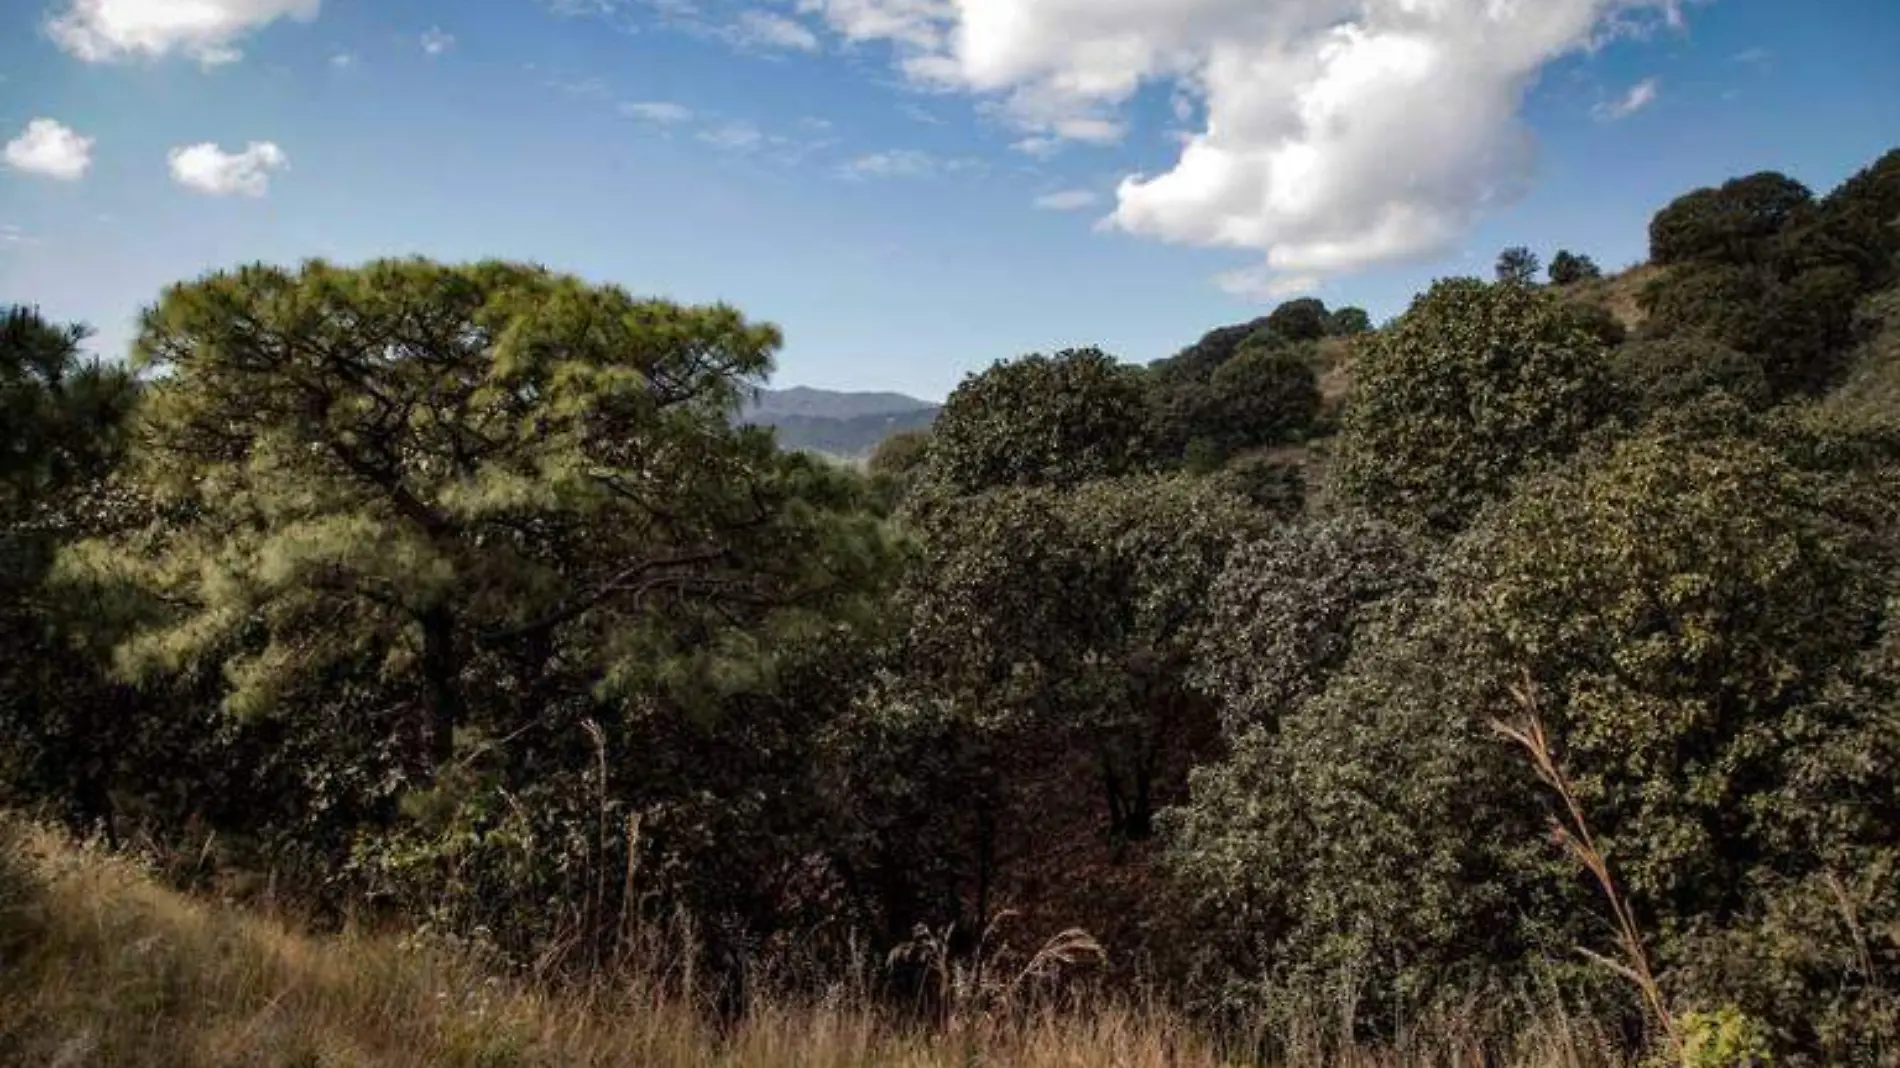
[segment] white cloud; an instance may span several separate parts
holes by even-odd
[[[1251,300],[1275,301],[1313,292],[1322,286],[1324,278],[1315,274],[1282,274],[1267,266],[1260,266],[1227,271],[1215,276],[1214,281],[1219,288],[1231,295]]]
[[[1655,78],[1648,78],[1636,84],[1617,100],[1600,103],[1593,110],[1593,115],[1601,121],[1614,121],[1629,117],[1642,110],[1655,101],[1659,93],[1659,81]]]
[[[1095,192],[1084,189],[1069,189],[1050,193],[1037,197],[1033,203],[1037,209],[1056,211],[1076,211],[1095,205],[1100,199]]]
[[[214,143],[207,142],[173,149],[169,154],[170,171],[175,181],[194,191],[214,196],[237,195],[262,198],[268,191],[271,174],[288,168],[288,157],[276,144],[269,142],[251,142],[241,152],[227,153]]]
[[[620,0],[543,0],[543,4],[554,14],[564,17],[604,16],[617,13],[625,4]]]
[[[424,32],[419,39],[422,50],[429,56],[437,56],[443,54],[455,45],[456,39],[453,35],[437,27],[431,27],[428,31]]]
[[[755,124],[741,120],[727,122],[702,131],[698,136],[700,140],[715,147],[730,151],[747,151],[760,146],[764,139],[764,135]]]
[[[805,25],[795,20],[772,12],[760,10],[749,10],[742,13],[731,29],[730,34],[733,43],[745,47],[810,52],[816,51],[820,45],[817,36]]]
[[[1752,47],[1736,53],[1731,57],[1733,62],[1744,64],[1759,64],[1768,62],[1772,57],[1770,50],[1760,47]]]
[[[282,17],[306,21],[316,18],[322,0],[71,0],[46,23],[49,35],[66,51],[87,62],[107,62],[140,55],[155,58],[179,51],[209,65],[232,62],[242,57],[235,44],[240,38]]]
[[[695,113],[684,105],[667,101],[629,101],[617,104],[616,111],[625,116],[661,125],[677,125],[691,120]]]
[[[27,246],[38,245],[40,241],[15,224],[0,224],[0,246]]]
[[[603,101],[610,99],[614,93],[604,78],[592,77],[574,79],[554,77],[545,81],[547,86],[566,96],[580,100]]]
[[[23,132],[5,145],[4,160],[7,166],[20,171],[72,182],[82,177],[90,166],[94,138],[80,135],[70,128],[50,118],[35,118],[30,121]]]
[[[929,153],[908,149],[899,149],[861,155],[842,164],[839,170],[841,176],[854,179],[891,178],[920,178],[935,174],[939,168],[939,161]]]
[[[1528,184],[1535,149],[1518,113],[1527,86],[1551,61],[1657,25],[1679,23],[1678,0],[1060,0],[800,0],[846,39],[889,39],[905,75],[921,86],[981,95],[1023,132],[1017,147],[1037,155],[1064,141],[1110,142],[1122,136],[1125,106],[1146,86],[1168,89],[1198,130],[1183,140],[1172,165],[1162,173],[1132,175],[1120,184],[1111,224],[1124,231],[1168,242],[1243,249],[1260,254],[1262,265],[1231,287],[1248,290],[1441,253],[1454,246],[1482,214],[1519,196]]]
[[[330,58],[330,65],[335,69],[342,70],[354,67],[357,63],[357,59],[352,53],[337,53]]]
[[[1058,138],[1046,136],[1031,136],[1016,141],[1010,146],[1015,150],[1038,159],[1048,159],[1058,154],[1063,146],[1063,142]]]
[[[852,41],[889,40],[916,49],[938,49],[945,45],[949,28],[947,24],[955,18],[956,6],[951,0],[798,0],[798,10],[804,13],[818,13],[838,33]]]

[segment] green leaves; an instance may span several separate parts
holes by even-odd
[[[1073,486],[1089,480],[1123,475],[1147,465],[1150,453],[1145,437],[1144,398],[1138,372],[1094,348],[999,362],[983,373],[970,376],[951,394],[937,419],[928,455],[928,475],[946,494],[961,495],[1007,486]]]
[[[293,272],[257,265],[172,288],[146,316],[138,347],[143,362],[164,375],[143,418],[135,463],[188,517],[173,535],[124,542],[133,562],[127,578],[170,607],[123,643],[126,666],[172,672],[194,663],[225,663],[230,706],[263,712],[315,700],[340,676],[375,680],[442,753],[467,716],[509,732],[555,693],[588,693],[602,679],[621,694],[666,680],[716,699],[761,670],[732,661],[757,658],[781,608],[809,611],[849,596],[889,558],[859,531],[852,551],[832,552],[827,542],[863,521],[858,491],[826,486],[828,476],[776,455],[764,435],[729,425],[740,396],[767,370],[779,335],[725,307],[690,308],[590,285],[537,267],[491,262],[453,268],[411,259],[344,269],[314,261]],[[100,553],[74,553],[75,576]]]
[[[1612,412],[1615,400],[1601,337],[1555,295],[1527,287],[1457,279],[1438,282],[1393,325],[1371,338],[1354,365],[1354,394],[1346,410],[1340,441],[1341,487],[1375,513],[1404,524],[1448,532],[1463,527],[1484,503],[1504,495],[1518,475],[1573,452],[1585,433]]]

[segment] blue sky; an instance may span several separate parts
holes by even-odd
[[[401,255],[523,258],[682,301],[725,300],[786,330],[777,383],[943,395],[967,372],[1019,353],[1092,343],[1143,363],[1299,292],[1392,315],[1435,276],[1486,272],[1499,247],[1574,248],[1613,268],[1642,258],[1647,217],[1680,191],[1758,169],[1780,169],[1823,191],[1900,140],[1900,5],[1890,0],[1703,0],[1537,0],[1533,14],[1507,15],[1475,0],[793,0],[139,0],[10,0],[0,13],[0,297],[94,324],[101,353],[123,352],[135,312],[169,282],[241,262]]]

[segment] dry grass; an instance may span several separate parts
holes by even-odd
[[[1573,787],[1552,750],[1543,723],[1537,688],[1527,674],[1512,692],[1522,714],[1521,723],[1493,722],[1495,731],[1524,750],[1539,780],[1563,801],[1564,816],[1549,819],[1553,838],[1596,882],[1608,906],[1616,933],[1617,960],[1579,946],[1579,952],[1629,981],[1636,988],[1675,1060],[1681,1060],[1682,1043],[1679,1031],[1649,959],[1646,942],[1628,898],[1623,894],[1604,853],[1598,846]]]
[[[1577,283],[1562,290],[1569,297],[1584,303],[1594,304],[1607,310],[1629,331],[1634,332],[1641,328],[1646,317],[1640,303],[1640,293],[1653,281],[1662,274],[1664,269],[1647,263],[1639,263],[1607,277]]]
[[[902,1026],[848,991],[799,1003],[764,1003],[731,1029],[719,1030],[679,998],[635,977],[584,992],[556,994],[497,978],[468,959],[375,935],[307,936],[276,919],[183,896],[159,886],[129,862],[0,816],[0,1064],[47,1066],[306,1068],[325,1066],[543,1066],[883,1068],[1016,1065],[1032,1068],[1225,1068],[1245,1062],[1221,1055],[1214,1042],[1165,1010],[1116,1008],[1081,1011],[983,1011],[960,1014],[945,1028]],[[1554,1012],[1528,1022],[1506,1059],[1490,1058],[1451,1021],[1428,1026],[1406,1051],[1326,1051],[1294,1041],[1288,1067],[1517,1064],[1533,1068],[1595,1068],[1617,1063],[1583,1027]],[[1051,952],[1084,955],[1091,949],[1073,939]]]

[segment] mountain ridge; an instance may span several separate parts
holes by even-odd
[[[866,457],[887,437],[903,431],[929,428],[941,406],[897,392],[827,390],[800,385],[781,389],[763,389],[742,408],[738,419],[745,424],[774,427],[782,447],[853,459]]]

